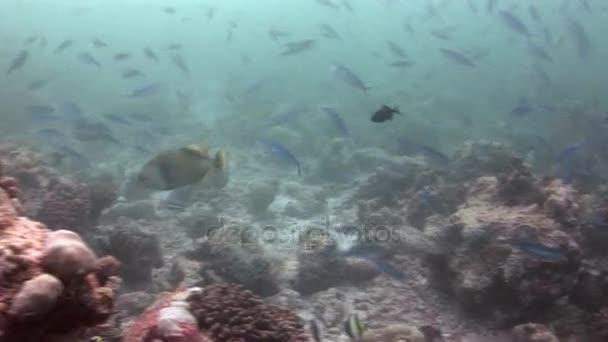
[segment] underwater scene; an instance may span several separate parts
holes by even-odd
[[[608,342],[608,0],[0,0],[0,342]]]

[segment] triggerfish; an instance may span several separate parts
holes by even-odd
[[[226,169],[226,157],[224,151],[218,151],[213,158],[210,157],[208,148],[206,146],[192,145],[181,148],[162,152],[145,164],[139,173],[137,179],[138,183],[146,188],[154,190],[170,190],[197,183],[204,179],[210,172],[217,171],[222,171]]]

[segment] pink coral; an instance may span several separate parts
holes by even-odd
[[[0,190],[0,341],[41,341],[52,335],[64,335],[71,334],[85,327],[104,322],[112,314],[113,296],[112,282],[102,281],[96,272],[97,260],[77,234],[65,231],[51,232],[43,225],[18,215],[13,202],[4,190]],[[74,260],[70,251],[76,244],[80,252],[85,251],[83,260]],[[69,247],[67,254],[60,246]],[[47,274],[45,270],[51,270],[55,275]],[[112,268],[104,266],[104,270]]]

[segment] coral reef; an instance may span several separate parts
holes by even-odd
[[[164,263],[159,240],[156,234],[144,231],[137,222],[124,220],[109,228],[108,235],[107,245],[100,248],[105,252],[117,258],[121,263],[121,276],[126,282],[133,283],[145,283],[151,281],[152,269],[162,267]]]
[[[214,275],[227,282],[239,284],[256,294],[262,296],[270,296],[276,294],[279,290],[272,262],[261,254],[259,253],[245,251],[237,247],[219,242],[214,240],[208,240],[197,243],[194,250],[189,252],[189,256],[203,262],[201,266],[200,273],[204,278],[208,278],[208,273],[212,271]]]
[[[558,338],[550,331],[550,329],[543,325],[530,323],[522,324],[517,326],[512,329],[512,342],[559,342]]]
[[[218,284],[207,287],[191,296],[191,311],[198,320],[200,328],[208,331],[215,340],[229,342],[243,341],[250,342],[302,342],[309,341],[300,318],[288,310],[274,305],[264,303],[259,297],[239,286],[224,284]]]
[[[102,323],[112,314],[115,282],[112,274],[108,274],[107,270],[116,269],[108,265],[117,263],[110,258],[98,259],[75,232],[62,230],[51,232],[43,225],[18,215],[13,203],[4,190],[0,190],[0,341],[32,341],[51,340],[51,336],[71,336],[86,327]]]
[[[102,211],[114,201],[116,194],[116,185],[105,177],[100,178],[90,183],[81,183],[63,176],[44,161],[41,155],[26,149],[8,145],[10,146],[0,146],[0,160],[4,166],[6,175],[13,176],[20,190],[19,197],[23,204],[26,215],[45,224],[51,229],[70,229],[84,234],[95,226]]]
[[[564,296],[570,293],[576,281],[581,258],[579,246],[571,236],[567,234],[567,228],[546,215],[540,206],[508,206],[503,203],[511,203],[510,195],[506,201],[500,195],[511,193],[500,186],[497,178],[488,176],[477,179],[470,188],[467,197],[467,206],[463,206],[451,217],[447,235],[457,236],[450,250],[446,252],[449,256],[444,265],[439,268],[443,274],[441,282],[469,309],[494,312],[499,311],[504,320],[538,319],[543,316]],[[509,242],[523,239],[533,240],[552,246],[559,246],[565,257],[561,260],[550,262],[536,259],[526,255]]]
[[[345,257],[337,253],[335,244],[321,247],[317,250],[307,251],[301,252],[298,257],[299,264],[296,278],[294,284],[294,289],[303,295],[308,295],[337,286],[349,284],[355,284],[370,280],[377,276],[379,272],[368,260],[357,258]]]
[[[223,284],[218,284],[202,288],[192,288],[185,291],[163,295],[138,318],[130,325],[123,342],[137,342],[144,341],[148,338],[157,338],[170,336],[180,337],[179,341],[190,342],[234,342],[238,341],[251,342],[302,342],[309,341],[300,318],[296,315],[287,310],[274,305],[265,303],[251,292],[235,285]]]

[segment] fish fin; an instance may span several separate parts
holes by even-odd
[[[208,146],[204,145],[199,145],[194,144],[178,149],[181,151],[190,155],[191,155],[202,158],[209,159],[209,151]]]
[[[217,170],[223,172],[227,170],[228,168],[228,152],[227,152],[223,150],[218,150],[215,155],[213,162],[213,168]]]

